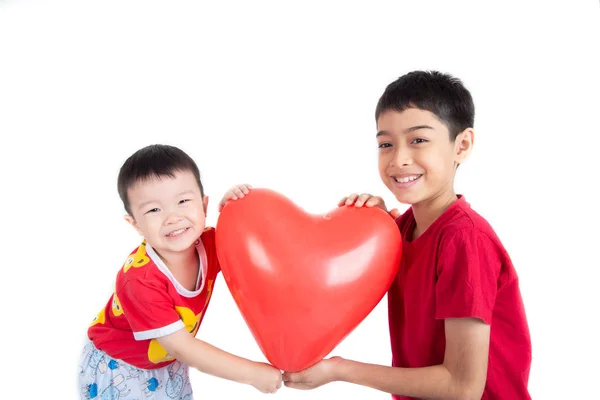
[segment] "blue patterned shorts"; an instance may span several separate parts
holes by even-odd
[[[79,367],[79,391],[82,400],[94,399],[105,400],[116,400],[120,399],[135,400],[143,400],[147,399],[158,400],[193,400],[192,388],[190,383],[188,366],[178,361],[172,363],[165,367],[151,370],[140,369],[120,360],[114,359],[95,347],[92,342],[88,341],[85,346],[81,356]]]

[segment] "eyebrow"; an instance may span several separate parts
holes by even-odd
[[[156,200],[150,200],[145,202],[144,202],[139,205],[138,205],[137,209],[140,210],[145,209],[148,205],[152,203],[157,202]]]
[[[405,134],[413,132],[419,130],[423,129],[427,129],[434,130],[434,128],[428,125],[416,125],[405,130],[404,132]],[[390,133],[386,131],[381,131],[377,132],[376,137],[382,136],[385,135],[390,136]]]
[[[176,195],[176,197],[183,196],[181,195],[195,194],[195,191],[193,190],[185,190],[187,191],[180,192],[180,193]]]

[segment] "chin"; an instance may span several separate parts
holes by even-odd
[[[192,247],[194,247],[195,241],[195,240],[190,241],[186,240],[187,241],[183,241],[176,243],[165,243],[163,247],[163,249],[169,252],[182,252],[187,250]]]
[[[422,200],[422,196],[415,194],[403,192],[401,193],[395,192],[394,195],[398,202],[408,205],[413,205],[418,203]]]

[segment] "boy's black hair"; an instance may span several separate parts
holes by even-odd
[[[392,110],[401,112],[409,108],[416,108],[429,111],[436,115],[448,128],[452,140],[456,139],[459,133],[468,128],[473,128],[475,111],[472,96],[459,79],[447,74],[436,71],[413,71],[402,76],[388,85],[378,102],[375,115],[376,121],[384,111]]]
[[[120,170],[118,177],[118,191],[121,199],[128,214],[132,216],[127,190],[141,180],[147,179],[151,177],[174,177],[175,172],[182,171],[189,171],[193,173],[200,189],[201,195],[204,196],[203,187],[200,177],[199,169],[193,159],[180,149],[176,147],[167,145],[154,144],[145,147],[137,151],[125,161]]]

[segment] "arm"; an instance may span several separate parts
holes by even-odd
[[[268,364],[255,362],[236,356],[195,338],[183,328],[169,335],[157,339],[161,346],[171,355],[178,360],[204,373],[240,383],[252,385],[264,393],[274,393],[281,385],[281,372]]]
[[[341,363],[338,368],[340,380],[371,387],[385,392],[427,399],[480,399],[486,383],[490,327],[479,320],[471,319],[449,319],[445,321],[446,343],[446,350],[443,364],[424,368],[397,368],[372,365],[353,362]]]
[[[310,389],[335,380],[344,381],[369,387],[385,392],[399,395],[429,399],[480,399],[484,390],[487,373],[490,327],[477,318],[445,319],[446,347],[444,362],[439,365],[421,368],[399,368],[368,364],[337,358],[325,360],[302,372],[284,374],[285,386],[301,389]]]
[[[161,348],[176,359],[203,372],[226,379],[242,383],[250,384],[262,392],[269,393],[275,392],[281,385],[281,371],[267,364],[254,362],[235,356],[197,339],[185,329],[185,325],[174,307],[174,301],[165,288],[165,284],[160,279],[150,278],[135,278],[127,281],[116,289],[123,310],[127,310],[123,315],[129,323],[132,329],[134,337],[138,340],[156,339]],[[153,336],[154,332],[161,329],[168,333],[159,337]],[[158,361],[162,361],[165,354],[161,352]],[[148,318],[148,310],[152,310],[152,318]]]
[[[362,363],[336,358],[323,361],[301,372],[283,374],[286,386],[301,389],[311,389],[335,380],[350,382],[377,389],[388,393],[428,399],[480,399],[485,388],[488,366],[491,316],[501,262],[494,245],[487,236],[476,229],[461,229],[444,239],[444,256],[438,266],[438,281],[436,285],[436,317],[445,321],[445,349],[443,364],[420,368],[396,368]],[[339,206],[378,206],[386,210],[382,199],[365,194],[361,195],[354,194],[341,200]],[[466,295],[458,297],[454,296],[458,291]],[[458,316],[471,316],[474,318],[454,318]]]

